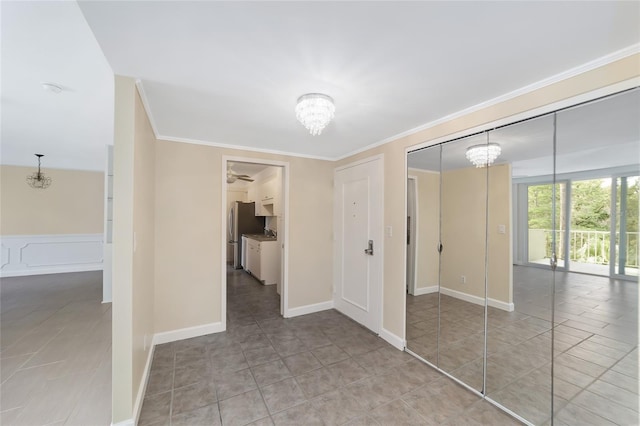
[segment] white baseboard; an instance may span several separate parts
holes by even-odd
[[[415,288],[413,294],[414,296],[418,296],[438,292],[438,287],[436,284],[435,286],[419,287]]]
[[[4,271],[0,269],[0,277],[3,278],[27,276],[54,274],[78,272],[97,271],[103,270],[103,266],[100,262],[99,264],[74,265],[70,265],[55,267],[32,269]]]
[[[152,364],[155,346],[151,345],[147,358],[143,374],[138,388],[138,392],[133,409],[133,413],[135,420],[134,425],[137,425],[139,418],[145,393]]]
[[[163,344],[175,341],[182,340],[205,335],[225,331],[225,328],[222,322],[216,322],[192,327],[157,333],[153,336],[153,345]]]
[[[334,305],[334,301],[326,301],[328,302],[323,302],[289,309],[285,310],[284,317],[289,318],[309,314],[326,310],[333,309]]]
[[[381,328],[379,336],[386,341],[399,350],[404,350],[406,345],[405,340],[394,334],[384,328]]]
[[[455,290],[444,287],[440,287],[440,292],[445,295],[450,296],[462,300],[475,304],[479,305],[484,306],[485,303],[484,298],[473,295]],[[514,304],[501,301],[496,299],[488,298],[488,304],[489,306],[504,310],[510,312],[514,311]]]
[[[111,426],[135,426],[135,423],[133,419],[129,419],[115,423],[111,423]]]
[[[505,302],[495,299],[489,298],[488,301],[488,305],[496,308],[510,312],[514,312],[514,303],[509,303]]]
[[[63,235],[30,235],[4,236],[0,237],[0,277],[11,277],[35,275],[103,270],[103,234],[65,234]]]

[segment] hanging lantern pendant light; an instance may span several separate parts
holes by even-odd
[[[34,154],[38,159],[38,170],[30,175],[27,176],[26,180],[29,186],[36,189],[45,189],[49,187],[52,183],[52,179],[44,175],[41,171],[41,158],[45,155],[41,154]]]

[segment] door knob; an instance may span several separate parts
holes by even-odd
[[[369,240],[368,243],[368,248],[364,250],[365,254],[371,255],[371,257],[374,253],[373,244],[373,240]]]

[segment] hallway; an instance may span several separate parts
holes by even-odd
[[[157,346],[140,419],[139,425],[190,425],[213,424],[235,425],[256,424],[264,425],[409,424],[415,425],[436,423],[509,425],[518,423],[447,378],[403,352],[397,350],[361,326],[334,310],[288,319],[279,316],[279,299],[274,286],[263,286],[242,271],[230,270],[228,274],[228,331]]]

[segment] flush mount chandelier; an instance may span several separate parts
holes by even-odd
[[[53,180],[49,177],[45,176],[45,174],[41,172],[41,158],[45,155],[41,154],[34,154],[38,159],[38,168],[37,172],[35,172],[27,176],[26,180],[29,186],[36,189],[47,189],[51,184]]]
[[[466,151],[466,157],[475,167],[479,168],[487,166],[492,164],[497,158],[501,154],[501,149],[500,145],[493,143],[478,145],[469,147]]]
[[[304,94],[298,98],[296,108],[296,117],[310,132],[314,136],[319,135],[329,122],[334,118],[335,106],[332,98],[326,95],[317,93]]]

